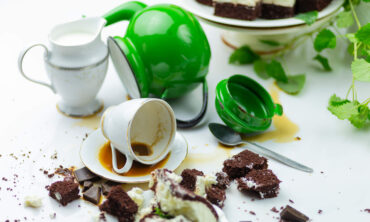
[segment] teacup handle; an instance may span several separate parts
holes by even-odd
[[[131,168],[133,163],[133,158],[132,158],[128,155],[125,154],[126,158],[126,160],[125,165],[121,168],[119,170],[117,163],[116,149],[114,147],[112,143],[111,145],[112,159],[112,163],[113,169],[115,172],[120,174],[128,172]]]
[[[28,51],[34,47],[39,46],[43,47],[45,49],[46,55],[47,57],[49,53],[49,52],[47,47],[43,44],[39,44],[41,43],[32,45],[21,52],[18,58],[18,68],[23,77],[28,80],[34,83],[39,84],[45,86],[49,88],[54,92],[52,93],[57,93],[52,85],[41,81],[35,80],[29,77],[24,73],[23,66],[23,60]]]

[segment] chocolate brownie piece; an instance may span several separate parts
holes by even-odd
[[[204,176],[204,173],[201,171],[194,169],[186,169],[184,170],[183,170],[181,175],[182,179],[180,185],[189,190],[194,192],[196,187],[197,176]]]
[[[276,19],[292,17],[294,16],[294,11],[295,13],[294,7],[288,7],[272,4],[262,4],[261,17],[261,18],[270,19]]]
[[[79,184],[74,182],[73,180],[64,180],[62,181],[58,181],[51,184],[49,188],[49,196],[56,200],[64,206],[66,206],[66,205],[74,200],[79,199],[80,195],[79,194]]]
[[[296,10],[296,14],[301,13],[303,13],[316,10],[319,11],[323,10],[325,7],[329,5],[332,0],[297,0],[295,10]]]
[[[129,222],[134,221],[135,217],[135,215],[138,211],[138,207],[137,205],[128,195],[122,188],[121,186],[116,186],[112,187],[107,197],[107,200],[100,205],[99,208],[102,211],[104,211],[110,214],[118,217],[119,221],[125,221]]]
[[[266,169],[268,166],[267,159],[258,155],[258,154],[252,152],[248,150],[245,150],[235,155],[231,158],[224,161],[223,166],[224,164],[223,170],[228,176],[231,180],[237,178],[245,176],[250,170],[255,169]]]
[[[220,207],[221,209],[224,205],[224,202],[226,198],[226,193],[224,189],[220,189],[219,187],[215,186],[211,186],[210,188],[206,189],[206,199],[211,202],[211,203],[216,205]]]
[[[302,213],[292,207],[288,205],[282,210],[282,211],[280,214],[281,219],[288,222],[307,222],[309,219],[309,217],[308,217]]]
[[[230,184],[230,180],[228,176],[225,172],[220,172],[216,173],[216,178],[217,184],[214,185],[219,188],[224,190],[228,188]]]
[[[213,4],[213,0],[196,0],[197,2],[202,4],[212,6]]]
[[[230,3],[220,2],[215,1],[215,10],[214,14],[217,16],[232,18],[246,20],[254,20],[260,16],[261,14],[261,3],[260,1],[256,1],[255,5],[249,6],[247,5]]]
[[[271,198],[276,197],[279,191],[279,183],[281,182],[271,170],[265,169],[263,170],[253,170],[248,173],[245,177],[239,178],[237,179],[238,187],[239,190],[246,193],[251,193],[256,194],[261,198]]]

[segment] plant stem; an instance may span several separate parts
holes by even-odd
[[[352,13],[355,19],[356,23],[358,27],[359,30],[361,27],[361,25],[357,16],[356,11],[355,13],[353,5],[352,0],[349,0],[350,5]]]

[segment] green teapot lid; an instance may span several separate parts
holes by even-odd
[[[260,132],[268,129],[272,121],[272,117],[276,114],[281,116],[283,112],[281,104],[274,104],[270,95],[259,83],[252,79],[243,75],[235,75],[219,82],[216,88],[216,109],[221,119],[230,127],[236,131],[242,133]]]

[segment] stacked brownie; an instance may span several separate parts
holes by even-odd
[[[239,190],[245,193],[250,193],[258,195],[261,198],[269,198],[276,197],[278,193],[280,181],[272,171],[267,169],[268,166],[267,159],[247,150],[235,155],[231,158],[224,161],[224,165],[223,170],[228,176],[231,180],[236,179],[238,186]]]
[[[330,4],[331,0],[195,0],[198,2],[205,5],[214,6],[215,10],[214,14],[218,16],[238,19],[247,20],[255,20],[256,18],[273,19],[285,18],[292,17],[296,14],[312,11],[320,11]]]
[[[224,206],[224,202],[226,198],[226,193],[225,191],[229,184],[229,180],[227,175],[223,172],[217,173],[215,178],[209,176],[205,176],[203,172],[195,169],[186,169],[181,173],[182,179],[180,185],[190,191],[194,192],[199,195],[203,196],[210,202],[222,208]]]

